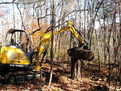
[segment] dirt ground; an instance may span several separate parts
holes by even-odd
[[[89,67],[84,66],[83,65],[82,70],[80,78],[74,80],[70,78],[70,67],[67,63],[61,64],[57,62],[54,62],[53,65],[53,77],[52,82],[50,88],[48,85],[50,74],[50,68],[51,64],[49,63],[43,64],[43,65],[40,77],[38,78],[33,79],[28,81],[25,81],[21,83],[17,83],[12,84],[10,83],[0,84],[0,91],[121,91],[121,83],[118,81],[116,81],[111,78],[112,80],[109,81],[107,76],[108,72],[109,71],[105,68],[101,68],[101,70],[99,72],[96,70],[98,66],[95,67],[94,65],[88,66]],[[114,68],[112,71],[115,70]]]

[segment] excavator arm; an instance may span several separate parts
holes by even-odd
[[[57,34],[61,34],[59,33],[67,31],[71,32],[72,35],[78,40],[80,44],[84,44],[85,43],[85,39],[84,39],[73,25],[69,26],[66,26],[60,29],[59,31],[55,32],[55,36]]]
[[[70,32],[72,36],[76,38],[78,40],[79,46],[80,47],[77,47],[71,48],[67,50],[68,52],[68,54],[71,58],[76,57],[76,59],[78,59],[89,60],[89,61],[93,59],[94,57],[94,55],[90,49],[88,49],[88,47],[87,43],[80,33],[79,32],[74,26],[73,22],[71,21],[67,21],[67,25],[58,30],[54,30],[53,35],[55,35],[53,36],[58,35],[64,32]],[[37,32],[32,33],[32,36],[36,36],[36,34],[40,37],[39,39],[39,43],[37,44],[39,44],[35,49],[34,47],[34,52],[38,54],[35,54],[37,59],[36,65],[34,69],[37,71],[39,71],[41,69],[44,58],[46,55],[47,51],[49,47],[49,44],[51,40],[52,34],[51,29],[43,33],[40,32],[40,34],[36,33]],[[39,61],[38,59],[39,57]]]
[[[53,32],[54,37],[55,35],[59,35],[60,33],[64,32],[68,31],[66,32],[71,32],[72,35],[78,40],[80,45],[81,45],[85,44],[85,40],[80,34],[75,27],[74,28],[73,22],[69,21],[67,21],[67,25],[58,30]],[[49,43],[51,39],[52,35],[51,31],[49,31],[40,35],[40,39],[38,48],[35,50],[40,52],[38,52],[39,54],[39,56],[44,55],[45,57],[47,50],[48,46],[49,48]],[[43,56],[42,59],[44,58]]]
[[[68,21],[67,24],[67,26],[63,27],[62,28],[58,30],[53,32],[54,35],[57,35],[63,32],[70,31],[68,32],[72,32],[71,33],[79,42],[79,43],[83,45],[85,42],[86,44],[85,40],[80,34],[75,27],[74,27],[72,22],[70,21]],[[44,50],[44,46],[48,44],[49,43],[52,36],[52,33],[50,31],[46,33],[45,32],[42,36],[41,34],[40,44],[39,42],[40,46],[39,44],[40,49],[40,53],[42,53]]]

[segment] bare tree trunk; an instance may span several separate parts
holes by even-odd
[[[50,22],[52,25],[51,35],[52,34],[51,40],[51,44],[50,57],[50,58],[53,63],[53,56],[54,58],[53,53],[53,41],[54,37],[53,33],[55,24],[55,15],[54,17],[55,13],[55,3],[54,5],[55,1],[56,0],[52,0],[51,3],[52,3],[52,7],[51,10],[52,8],[52,13],[51,22]],[[48,85],[50,88],[52,80],[53,69],[53,65],[51,65],[51,67],[50,71],[51,69],[50,74],[49,85]]]

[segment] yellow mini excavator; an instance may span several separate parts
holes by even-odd
[[[39,73],[41,68],[41,64],[39,60],[35,61],[38,63],[34,63],[32,60],[35,52],[38,51],[38,54],[41,55],[42,55],[43,53],[42,60],[46,54],[48,46],[52,36],[51,30],[44,33],[40,35],[40,37],[39,46],[37,48],[33,49],[32,44],[31,37],[29,37],[34,35],[32,33],[28,34],[26,31],[22,30],[15,29],[11,29],[7,32],[6,36],[6,40],[7,44],[6,45],[1,47],[0,54],[0,76],[1,76],[6,79],[9,79],[10,75],[15,76],[18,74],[21,75],[30,74],[34,74]],[[88,48],[84,46],[86,45],[85,39],[84,39],[73,25],[73,22],[69,21],[68,21],[66,26],[58,30],[53,33],[55,35],[57,35],[63,32],[67,31],[71,32],[72,35],[79,41],[79,45],[83,46],[83,49],[87,48],[86,49],[86,51],[80,52],[82,53],[77,52],[78,50],[78,48],[76,48],[68,50],[69,56],[79,57],[84,60],[92,60],[94,57],[93,53],[87,50]]]

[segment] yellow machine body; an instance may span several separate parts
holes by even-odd
[[[16,64],[29,65],[30,63],[30,62],[27,57],[26,57],[24,52],[20,49],[15,47],[16,46],[5,46],[1,48],[0,55],[0,63],[3,64]]]

